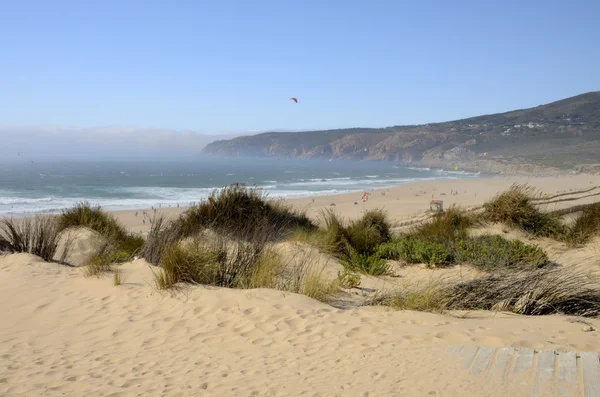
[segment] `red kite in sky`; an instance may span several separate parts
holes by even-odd
[[[297,98],[293,97],[289,99],[292,100],[296,103],[298,103],[298,102]]]

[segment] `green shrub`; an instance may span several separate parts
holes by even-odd
[[[418,241],[415,245],[415,257],[418,262],[426,264],[429,267],[438,267],[452,263],[454,258],[452,253],[445,245],[436,242],[422,241]]]
[[[347,259],[343,260],[342,264],[348,269],[375,276],[389,274],[390,270],[386,260],[381,258],[376,254],[369,255],[367,254],[362,254],[353,250]]]
[[[409,263],[418,263],[416,256],[416,247],[417,241],[412,235],[403,234],[389,242],[381,244],[378,248],[377,254],[382,258],[393,260],[403,260]]]
[[[538,268],[543,266],[548,263],[548,258],[545,252],[539,246],[526,244],[516,239],[509,240],[497,235],[485,235],[458,241],[456,245],[457,261],[466,262],[474,266],[483,270],[489,270],[505,268]]]

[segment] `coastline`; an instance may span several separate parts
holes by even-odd
[[[445,209],[454,204],[466,208],[480,205],[514,184],[528,184],[547,194],[572,191],[600,185],[600,175],[584,174],[571,175],[541,176],[532,175],[518,176],[494,176],[472,179],[438,180],[411,182],[387,188],[369,190],[368,200],[364,205],[364,209],[384,209],[392,222],[400,222],[414,217],[428,210],[430,199],[443,200]],[[361,200],[362,192],[328,195],[280,200],[300,210],[305,210],[310,217],[316,220],[324,209],[332,209],[345,218],[351,219],[362,215],[363,205]],[[127,210],[109,211],[131,232],[145,232],[150,229],[149,216],[145,219],[149,221],[144,223],[143,212],[147,211],[151,216],[154,212],[151,208],[139,210]],[[188,207],[157,208],[156,213],[171,217],[178,215]],[[572,205],[572,203],[556,203],[547,209],[557,209]],[[600,199],[593,197],[577,201],[577,204],[590,203]]]

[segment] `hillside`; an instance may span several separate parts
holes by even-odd
[[[410,163],[423,166],[442,167],[460,166],[465,169],[481,170],[488,172],[537,171],[544,167],[568,169],[581,165],[590,169],[596,168],[591,164],[600,163],[600,92],[591,92],[537,107],[446,122],[408,126],[396,126],[384,128],[357,128],[289,133],[285,132],[272,132],[226,140],[215,141],[204,148],[202,154],[230,156],[283,157],[307,159],[334,159],[381,160]]]

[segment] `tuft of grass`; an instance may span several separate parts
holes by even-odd
[[[423,283],[405,283],[399,291],[390,296],[384,296],[372,302],[377,305],[385,305],[397,310],[409,310],[430,312],[439,313],[443,312],[446,308],[448,300],[447,286],[439,280],[429,280]]]
[[[265,249],[255,265],[250,275],[249,281],[245,287],[246,288],[268,288],[277,289],[281,287],[285,271],[285,267],[279,254],[273,250]]]
[[[229,240],[217,235],[201,235],[185,243],[181,241],[167,248],[162,255],[160,263],[161,271],[156,274],[156,285],[162,289],[170,288],[177,283],[205,284],[231,288],[252,288],[262,282],[267,283],[275,282],[266,280],[279,270],[276,263],[277,259],[273,254],[266,254],[264,241]]]
[[[115,286],[119,286],[123,283],[125,279],[120,269],[119,268],[115,268],[113,276],[113,285]]]
[[[361,285],[361,278],[360,274],[347,270],[349,269],[345,269],[341,272],[338,272],[338,281],[341,288],[349,289],[356,288]]]
[[[525,315],[538,315],[557,314],[574,315],[586,317],[600,317],[600,291],[597,282],[583,273],[559,268],[552,268],[512,273],[494,273],[485,277],[466,282],[460,283],[445,291],[448,300],[446,305],[446,309],[472,310],[476,309],[485,310],[507,311]]]
[[[49,262],[53,261],[54,256],[57,250],[59,241],[59,230],[55,221],[52,217],[42,216],[37,216],[32,218],[18,219],[4,219],[0,221],[0,250],[7,252],[24,252],[39,256],[44,260]]]
[[[95,231],[110,240],[116,241],[120,241],[127,238],[127,232],[118,222],[113,216],[102,210],[100,206],[93,206],[87,202],[83,202],[77,204],[71,208],[63,211],[58,218],[58,226],[60,231],[64,230],[71,227],[86,227]]]
[[[236,238],[247,238],[258,231],[262,234],[267,233],[270,239],[277,240],[283,238],[296,228],[308,230],[313,230],[317,228],[304,212],[296,210],[289,205],[268,200],[268,196],[258,187],[250,188],[240,184],[234,184],[218,190],[214,190],[207,200],[189,208],[171,225],[178,230],[180,237],[186,237],[194,235],[204,229],[209,228],[219,233]]]
[[[503,223],[511,227],[515,227],[537,236],[551,237],[565,235],[566,229],[559,217],[555,214],[542,212],[532,203],[541,196],[532,187],[525,185],[514,184],[510,189],[502,193],[484,205],[484,210],[481,215],[484,220],[496,223]]]
[[[168,248],[161,259],[161,271],[157,273],[155,278],[156,286],[160,289],[168,289],[178,283],[206,284],[213,285],[217,283],[219,268],[227,255],[225,251],[199,244],[192,244],[185,246],[181,243]]]
[[[431,241],[445,244],[452,243],[458,240],[468,237],[468,229],[476,225],[478,221],[473,215],[468,214],[460,208],[455,206],[452,206],[443,212],[435,215],[431,220],[414,228],[411,234],[416,238],[420,240]]]
[[[87,277],[97,277],[105,273],[112,271],[112,265],[115,261],[114,260],[114,249],[106,245],[100,252],[91,258],[88,262],[83,268],[84,275]]]
[[[594,280],[579,272],[554,268],[515,272],[496,272],[481,278],[454,284],[430,281],[422,285],[418,284],[408,285],[398,292],[378,299],[374,303],[388,306],[400,310],[414,310],[436,312],[442,312],[446,310],[481,310],[506,311],[526,315],[539,315],[560,314],[587,317],[600,317],[600,291],[597,287],[598,280]]]
[[[322,278],[322,270],[320,271],[314,269],[307,274],[304,280],[304,284],[301,293],[307,296],[320,301],[325,302],[333,295],[339,291],[339,283],[337,280],[327,281]]]
[[[600,234],[600,203],[596,203],[584,206],[582,212],[575,220],[564,237],[565,242],[570,246],[579,246],[588,242],[596,235]]]
[[[172,225],[163,215],[159,215],[154,220],[144,244],[140,251],[140,256],[144,258],[150,263],[159,266],[162,256],[168,248],[177,243],[177,242],[181,237],[176,229],[172,227]]]
[[[386,262],[375,253],[380,245],[389,241],[391,237],[390,226],[383,211],[379,210],[367,211],[361,218],[352,221],[345,225],[342,219],[329,209],[321,213],[326,227],[319,234],[319,246],[342,261],[349,269],[375,275],[385,274],[388,270]]]
[[[539,246],[535,245],[526,244],[517,239],[508,240],[498,235],[485,235],[458,241],[456,245],[457,260],[460,262],[466,262],[473,266],[486,271],[501,269],[530,269],[542,267],[548,263],[548,256]]]

